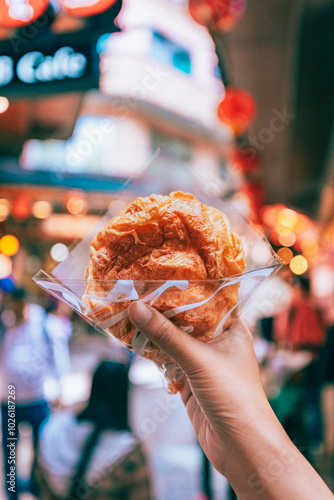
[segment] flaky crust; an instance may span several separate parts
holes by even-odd
[[[92,310],[98,302],[86,296],[104,297],[110,292],[110,286],[100,280],[189,280],[190,284],[187,290],[169,289],[154,302],[154,307],[163,312],[185,304],[190,304],[202,301],[211,296],[217,288],[217,283],[208,280],[218,280],[242,273],[245,268],[244,252],[240,238],[231,229],[229,220],[223,213],[198,201],[193,195],[180,192],[173,192],[169,196],[155,195],[134,200],[127,209],[112,219],[91,243],[89,264],[86,270],[85,278],[87,282],[84,301]],[[237,303],[239,286],[235,284],[224,288],[214,295],[212,299],[203,305],[178,314],[171,319],[181,327],[193,327],[191,335],[205,342],[211,339],[218,323]],[[127,317],[107,330],[131,347],[131,340],[134,330]],[[109,304],[93,316],[95,321],[103,321],[127,308],[130,301]],[[170,361],[157,347],[149,342],[145,351],[145,357],[163,362]]]

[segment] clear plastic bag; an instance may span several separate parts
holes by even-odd
[[[252,224],[243,217],[231,204],[220,199],[220,181],[212,175],[203,176],[182,163],[171,150],[164,149],[157,154],[140,176],[128,182],[123,192],[119,193],[109,210],[89,234],[72,248],[66,259],[47,271],[41,270],[33,278],[37,284],[60,300],[65,302],[90,324],[100,332],[117,338],[130,350],[143,357],[154,360],[162,369],[171,383],[170,390],[177,390],[178,370],[170,359],[133,327],[129,320],[127,310],[130,303],[136,300],[142,300],[162,311],[164,315],[189,334],[196,328],[196,337],[204,342],[220,334],[229,324],[232,318],[241,312],[244,305],[250,301],[263,283],[281,266],[281,262],[264,236],[259,234]],[[170,280],[166,281],[110,280],[98,281],[98,294],[86,293],[85,271],[88,264],[91,241],[108,222],[138,196],[147,196],[151,194],[168,194],[172,191],[180,191],[191,192],[203,203],[214,207],[224,212],[230,220],[232,229],[240,236],[245,250],[246,268],[244,273],[218,280]],[[238,294],[238,300],[230,304],[226,299],[231,293]],[[166,310],[166,304],[173,305]]]

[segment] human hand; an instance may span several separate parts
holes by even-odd
[[[273,412],[264,393],[250,332],[240,320],[235,320],[229,328],[215,339],[206,343],[202,343],[193,338],[177,327],[158,311],[140,301],[135,301],[129,307],[129,319],[145,336],[159,347],[179,365],[184,374],[180,393],[194,429],[203,450],[214,467],[227,477],[240,500],[279,500],[283,498],[287,500],[314,500],[314,498],[333,499],[333,495],[320,477],[289,439]]]
[[[245,426],[252,419],[256,420],[263,411],[268,411],[269,406],[263,389],[258,366],[253,347],[252,335],[240,320],[235,320],[230,328],[212,341],[205,343],[199,342],[174,325],[155,309],[140,302],[133,302],[129,308],[129,316],[131,321],[142,333],[171,357],[180,367],[185,375],[183,378],[180,393],[201,446],[212,464],[222,473],[226,473],[226,462],[229,450],[234,441],[234,434],[243,434]]]

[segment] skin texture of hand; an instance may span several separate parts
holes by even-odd
[[[205,344],[201,343],[178,328],[155,309],[137,300],[129,306],[129,317],[133,324],[177,363],[184,373],[180,394],[196,434],[203,450],[214,467],[226,477],[236,492],[239,500],[265,499],[270,500],[309,500],[320,499],[325,500],[334,498],[326,485],[289,439],[274,414],[265,395],[253,346],[252,336],[240,320],[235,320],[231,327],[215,339]]]

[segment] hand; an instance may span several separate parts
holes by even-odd
[[[129,316],[134,325],[146,336],[177,362],[185,375],[180,392],[196,434],[204,452],[217,470],[224,473],[231,433],[241,430],[250,418],[256,418],[261,408],[268,406],[260,377],[259,369],[253,348],[253,341],[250,333],[240,320],[235,320],[232,326],[217,338],[207,343],[200,343],[178,328],[157,311],[139,302],[133,302],[129,308]]]
[[[240,497],[249,500],[254,498],[276,499],[281,498],[290,499],[333,498],[325,484],[288,438],[275,416],[265,396],[253,347],[253,340],[249,331],[240,320],[235,320],[229,329],[210,342],[202,343],[193,338],[177,327],[154,308],[138,301],[129,305],[129,319],[142,333],[159,347],[179,365],[185,375],[180,393],[197,436],[203,450],[214,467],[228,478],[232,486]],[[282,468],[282,472],[274,477],[270,477],[270,469],[265,470],[277,461]],[[294,481],[294,487],[289,486]]]

